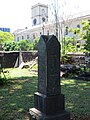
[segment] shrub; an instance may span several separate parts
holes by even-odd
[[[60,59],[61,63],[62,64],[69,64],[73,62],[72,57],[68,55],[65,55],[61,56],[61,61]]]
[[[4,76],[3,70],[1,66],[1,63],[0,65],[0,85],[2,85],[6,83],[6,77],[4,77],[6,76],[2,77],[2,72]]]

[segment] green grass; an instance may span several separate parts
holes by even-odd
[[[0,89],[0,120],[28,120],[28,111],[30,107],[33,107],[33,95],[37,87],[37,73],[34,73],[30,72],[26,69],[11,69],[9,70],[10,72],[10,76],[9,74],[10,79],[11,79],[9,84],[4,86],[1,86]]]
[[[31,108],[34,106],[33,101],[33,96],[35,91],[37,91],[37,72],[36,68],[32,70],[26,69],[9,69],[9,77],[8,75],[9,82],[7,85],[1,86],[0,87],[0,120],[29,120],[28,115],[29,108]],[[83,120],[88,116],[90,116],[90,82],[88,81],[71,80],[67,80],[63,79],[62,81],[61,79],[62,91],[62,92],[65,96],[66,109],[71,112],[71,120]]]
[[[66,108],[70,111],[72,120],[84,120],[86,117],[90,117],[90,81],[86,81],[72,80],[62,80],[62,93],[66,94],[65,95],[66,103]],[[88,119],[89,120],[90,120],[90,118]]]

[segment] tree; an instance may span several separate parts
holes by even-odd
[[[65,40],[64,47],[64,54],[67,54],[69,52],[76,52],[76,41],[74,37],[65,37],[64,40],[65,38],[64,42]]]
[[[54,1],[49,0],[50,4],[49,5],[50,13],[48,14],[53,14],[52,15],[51,22],[53,23],[53,27],[55,32],[56,37],[58,38],[58,24],[59,26],[58,22],[59,24],[58,19],[58,8],[59,10],[58,5],[58,0],[52,0]],[[54,21],[53,22],[53,20],[54,20]],[[51,16],[51,15],[50,15],[50,16]]]
[[[17,42],[14,41],[10,42],[10,41],[3,44],[3,50],[8,51],[26,51],[33,50],[37,50],[38,44],[39,39],[37,38],[33,41],[35,42],[30,42],[30,40],[21,40]]]
[[[66,0],[61,1],[55,0],[51,0],[50,11],[52,14],[54,18],[54,26],[53,27],[55,30],[56,37],[57,37],[59,41],[60,39],[62,53],[64,53],[65,49],[64,51],[64,46],[65,40],[64,42],[65,38],[66,33],[67,35],[66,30],[68,30],[68,28],[72,22],[72,19],[69,23],[68,20],[73,17],[72,13],[72,9],[70,7],[69,10],[71,11],[66,10],[65,11],[66,7],[68,10],[68,3]],[[73,8],[75,7],[74,5]],[[66,12],[68,11],[68,13]]]
[[[19,50],[24,51],[28,51],[33,49],[33,44],[29,41],[31,40],[21,40],[17,42],[15,48],[15,50],[18,50],[21,51]]]
[[[74,29],[70,28],[69,27],[69,32],[72,32],[73,34],[73,36],[75,40],[76,45],[74,46],[76,46],[76,50],[78,50],[79,47],[79,51],[83,52],[87,52],[85,51],[90,52],[90,21],[82,21],[80,24],[81,28],[78,28],[78,27]],[[81,41],[83,41],[83,44],[81,44]],[[78,37],[79,40],[77,40]]]
[[[8,51],[14,51],[17,44],[18,43],[13,42],[15,41],[10,42],[11,41],[4,43],[3,46],[3,50]]]
[[[37,50],[38,48],[38,44],[39,38],[35,38],[33,44],[33,50]]]
[[[14,41],[14,35],[9,32],[6,32],[0,31],[0,44],[3,44],[7,42],[11,42]]]
[[[83,36],[87,39],[86,40],[84,47],[86,50],[86,51],[90,53],[90,21],[89,21],[85,23],[84,24],[83,28],[84,27],[86,31],[86,34]],[[87,25],[86,26],[86,24],[87,24]]]

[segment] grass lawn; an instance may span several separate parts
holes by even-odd
[[[35,91],[37,91],[37,71],[35,70],[31,71],[27,69],[20,69],[16,68],[18,69],[9,69],[9,74],[8,78],[10,81],[7,85],[1,86],[0,87],[0,120],[29,120],[28,115],[29,108],[31,108],[34,106],[33,101],[33,96]],[[69,80],[62,79],[61,82],[62,88],[62,92],[65,96],[66,101],[65,99],[66,108],[71,114],[71,120],[90,120],[90,118],[88,119],[84,119],[87,117],[88,118],[90,115],[90,81]]]

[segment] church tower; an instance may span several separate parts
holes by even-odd
[[[33,6],[32,6],[31,10],[32,14],[32,19],[31,17],[32,21],[32,26],[39,25],[43,23],[46,23],[48,20],[48,5],[44,5],[39,3],[37,4]]]

